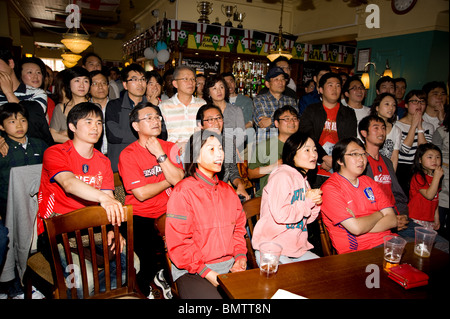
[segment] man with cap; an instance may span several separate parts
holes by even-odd
[[[274,67],[269,70],[265,77],[266,82],[265,83],[269,90],[267,93],[258,95],[253,99],[253,121],[257,130],[257,137],[258,141],[266,139],[270,137],[270,128],[275,128],[273,119],[272,118],[275,110],[284,106],[289,105],[293,107],[298,111],[296,100],[294,98],[284,95],[283,92],[285,91],[286,85],[289,80],[289,75],[283,71],[280,67]],[[276,133],[277,129],[273,129],[274,133]]]

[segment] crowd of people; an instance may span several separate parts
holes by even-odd
[[[141,65],[133,63],[123,68],[105,68],[101,58],[94,53],[85,54],[80,65],[55,73],[38,58],[23,58],[17,63],[9,50],[0,47],[0,274],[7,247],[8,229],[4,227],[10,168],[41,163],[43,167],[38,196],[39,209],[37,213],[38,250],[49,253],[43,220],[90,205],[102,205],[111,223],[120,225],[124,220],[122,203],[114,197],[114,172],[119,174],[126,194],[124,203],[133,205],[134,247],[139,260],[138,287],[150,300],[159,297],[172,298],[170,286],[165,278],[169,275],[176,282],[181,298],[222,298],[216,277],[220,274],[247,270],[246,220],[241,203],[254,197],[262,197],[260,219],[256,224],[252,240],[252,247],[258,257],[260,243],[271,241],[282,246],[281,264],[322,257],[317,221],[322,219],[328,230],[334,248],[339,254],[381,246],[385,235],[395,233],[414,242],[414,227],[420,225],[439,231],[435,247],[448,253],[448,163],[448,93],[446,83],[434,81],[407,92],[405,79],[380,78],[376,86],[377,96],[371,105],[366,105],[366,90],[358,76],[333,73],[328,65],[318,67],[312,79],[304,84],[305,92],[297,95],[297,85],[291,77],[290,61],[282,57],[272,62],[265,77],[265,88],[252,99],[236,92],[236,80],[231,72],[206,76],[183,64],[160,75],[157,71],[145,71]],[[162,217],[166,218],[166,245],[173,268],[164,271],[164,243],[154,225]],[[10,298],[21,298],[20,278],[16,278],[0,290],[0,294]]]

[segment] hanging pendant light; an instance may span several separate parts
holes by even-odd
[[[268,59],[272,62],[278,58],[278,57],[283,56],[287,58],[287,59],[291,59],[292,58],[292,54],[286,50],[283,50],[282,43],[282,23],[284,4],[284,0],[282,0],[281,13],[280,18],[280,22],[278,40],[278,45],[276,50],[270,50],[268,55],[267,56]]]

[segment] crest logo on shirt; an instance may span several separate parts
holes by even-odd
[[[89,166],[87,164],[83,164],[82,166],[82,170],[84,174],[88,173],[89,169]]]
[[[371,187],[368,187],[364,189],[364,193],[369,201],[373,202],[375,201],[375,197],[373,191]]]

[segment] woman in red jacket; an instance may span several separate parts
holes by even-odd
[[[226,273],[246,270],[246,243],[244,238],[246,219],[239,199],[234,190],[227,184],[217,178],[216,174],[221,171],[224,158],[221,137],[212,131],[205,130],[194,133],[190,139],[184,155],[186,178],[178,183],[173,190],[167,205],[166,234],[166,240],[169,256],[172,262],[172,272],[173,280],[177,282],[180,297],[184,299],[203,299],[222,298],[217,289],[217,275]]]

